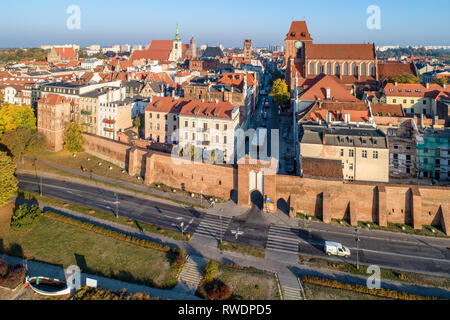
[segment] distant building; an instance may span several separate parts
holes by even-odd
[[[53,47],[48,54],[47,58],[47,62],[55,64],[62,63],[66,63],[72,61],[78,61],[78,53],[74,48],[70,47]]]
[[[245,40],[244,41],[244,60],[248,62],[252,60],[252,40],[248,39],[247,39]]]

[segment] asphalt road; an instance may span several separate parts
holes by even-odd
[[[292,227],[282,229],[265,220],[257,208],[253,208],[242,216],[234,217],[224,231],[224,240],[264,248],[268,247],[268,243],[275,248],[294,247],[298,246],[298,252],[294,254],[328,257],[323,253],[323,244],[325,240],[339,242],[349,247],[352,253],[351,258],[342,260],[356,262],[356,235],[351,229],[338,226],[299,221],[298,228]],[[373,232],[362,230],[360,234],[359,251],[359,261],[362,263],[422,272],[437,273],[450,276],[450,239],[423,237],[416,237],[393,233]],[[189,207],[166,203],[118,193],[119,202],[118,207],[120,215],[135,220],[171,229],[178,230],[182,221],[186,227],[185,231],[194,235],[200,223],[205,220],[205,213]],[[42,178],[43,194],[63,200],[114,214],[116,198],[114,192],[97,187],[83,185],[71,182],[47,178]],[[19,187],[24,190],[39,193],[39,180],[36,176],[19,174]],[[211,219],[208,225],[215,224],[217,229],[221,228],[219,218]],[[244,231],[237,239],[232,232],[237,230]]]

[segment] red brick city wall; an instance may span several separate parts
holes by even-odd
[[[305,212],[310,215],[314,215],[329,223],[333,219],[345,219],[354,225],[358,221],[370,221],[386,226],[388,222],[395,223],[404,223],[421,229],[422,225],[441,226],[448,234],[450,230],[450,188],[440,187],[415,186],[384,184],[380,185],[368,183],[348,182],[304,178],[282,175],[264,175],[264,192],[274,205],[273,209],[285,208],[287,215],[292,207],[294,212]],[[162,183],[174,188],[183,188],[187,191],[228,199],[232,197],[240,205],[251,206],[249,186],[249,175],[251,170],[259,172],[259,165],[239,165],[237,170],[230,166],[221,166],[194,162],[182,163],[174,163],[170,155],[142,149],[94,135],[84,134],[84,146],[86,151],[126,168],[131,175],[141,174],[147,184]]]

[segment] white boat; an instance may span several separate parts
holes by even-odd
[[[71,288],[67,285],[66,281],[44,277],[26,277],[26,284],[34,291],[39,294],[47,296],[56,296],[71,295]]]

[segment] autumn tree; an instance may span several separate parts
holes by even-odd
[[[392,77],[389,81],[390,83],[394,83],[411,84],[416,84],[421,83],[421,78],[407,73],[403,73],[403,74]]]
[[[290,98],[290,94],[288,90],[288,87],[286,83],[283,79],[278,79],[274,81],[274,82],[270,92],[270,96],[273,97],[275,103],[279,105],[283,108],[285,108],[289,106]]]
[[[448,83],[448,82],[447,78],[436,78],[432,80],[431,83],[441,85],[441,86]]]
[[[29,106],[25,105],[21,106],[7,104],[0,107],[0,138],[7,132],[13,131],[20,127],[29,129],[35,132],[36,128],[36,118],[33,109]]]
[[[18,188],[17,186],[18,182],[14,174],[16,167],[11,157],[5,152],[0,151],[0,207],[1,207],[8,203],[12,197],[16,194]]]
[[[75,122],[72,122],[67,125],[64,136],[65,149],[69,151],[70,152],[80,152],[84,151],[82,144],[83,141],[81,128],[79,124]]]
[[[11,131],[5,133],[0,140],[1,143],[7,147],[14,159],[14,160],[18,160],[26,149],[29,143],[34,132],[27,128],[18,128],[18,129]]]

